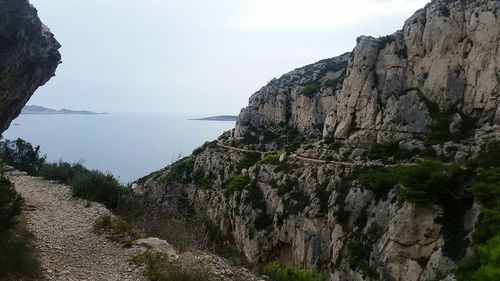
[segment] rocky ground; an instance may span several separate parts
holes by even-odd
[[[137,249],[124,249],[120,245],[110,241],[103,237],[96,235],[93,231],[93,224],[100,215],[110,212],[100,204],[93,203],[89,205],[85,200],[73,198],[70,190],[67,186],[28,176],[24,173],[14,171],[9,173],[10,179],[15,183],[16,189],[26,200],[26,213],[29,220],[28,226],[35,236],[35,243],[40,255],[40,260],[45,273],[40,279],[53,280],[100,280],[105,281],[120,280],[144,280],[139,269],[128,261]]]

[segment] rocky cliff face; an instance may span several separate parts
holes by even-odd
[[[500,137],[499,81],[500,5],[498,1],[435,0],[407,20],[402,30],[382,38],[360,37],[353,52],[297,69],[271,82],[252,96],[248,107],[242,110],[236,128],[199,152],[141,180],[136,191],[150,197],[162,208],[172,205],[172,195],[185,195],[195,210],[215,221],[226,234],[252,261],[263,262],[278,259],[292,266],[315,267],[329,272],[329,280],[452,280],[456,263],[468,250],[466,244],[478,220],[482,207],[461,188],[460,197],[452,193],[438,196],[434,201],[402,200],[401,185],[383,185],[367,188],[367,182],[390,178],[361,180],[360,175],[370,169],[386,171],[394,168],[415,167],[422,157],[431,157],[447,163],[469,164],[483,153],[488,143]]]
[[[12,120],[18,116],[21,110],[37,88],[47,82],[54,74],[61,57],[58,51],[60,46],[50,31],[38,18],[36,9],[26,0],[1,0],[0,5],[0,132],[6,130]]]
[[[499,90],[499,6],[498,1],[481,1],[433,1],[406,21],[402,30],[383,38],[360,37],[352,53],[296,70],[269,84],[251,97],[249,106],[242,111],[235,132],[235,137],[243,137],[255,127],[260,128],[264,125],[277,130],[282,125],[289,129],[296,129],[303,133],[322,132],[324,136],[342,139],[361,139],[369,141],[385,139],[397,140],[428,132],[432,122],[433,110],[445,111],[476,120],[475,127],[498,125],[500,120],[497,97]],[[345,79],[335,80],[341,83],[342,87],[328,87],[327,79],[336,79],[345,71]],[[300,95],[310,83],[318,86],[307,95]],[[348,59],[348,69],[343,68]]]

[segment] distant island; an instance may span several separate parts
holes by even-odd
[[[87,115],[104,114],[108,114],[106,113],[100,113],[84,110],[71,110],[63,108],[64,109],[57,110],[41,106],[33,105],[27,105],[22,109],[21,114],[80,114]]]
[[[221,115],[220,116],[216,116],[201,118],[193,119],[189,119],[187,120],[192,120],[209,121],[237,121],[238,116],[228,115]]]

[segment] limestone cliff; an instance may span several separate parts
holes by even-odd
[[[12,120],[17,117],[26,103],[38,87],[46,83],[54,74],[61,57],[58,51],[60,46],[50,31],[39,19],[35,8],[26,0],[1,0],[0,5],[0,133],[8,128]]]
[[[461,187],[454,194],[449,188],[432,200],[402,200],[404,185],[378,185],[385,192],[365,186],[359,175],[371,168],[386,170],[422,165],[421,159],[431,157],[450,164],[469,165],[481,156],[490,141],[500,138],[500,111],[498,102],[500,74],[500,25],[498,1],[435,0],[409,18],[401,30],[389,36],[378,38],[360,37],[353,52],[297,69],[270,82],[250,98],[249,106],[242,110],[235,129],[221,136],[219,141],[204,146],[197,153],[142,179],[136,187],[136,191],[154,200],[159,209],[172,206],[177,195],[186,196],[192,208],[218,224],[231,241],[241,249],[251,261],[262,262],[279,259],[290,265],[317,268],[329,272],[329,280],[452,280],[456,262],[471,250],[467,245],[481,212],[481,205],[469,195],[467,187]],[[447,170],[451,177],[447,179],[452,183],[460,177]]]

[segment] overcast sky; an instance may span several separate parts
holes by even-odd
[[[237,114],[241,108],[247,105],[249,96],[270,80],[296,68],[352,50],[359,35],[380,36],[390,34],[402,27],[404,20],[426,4],[426,0],[170,0],[32,0],[43,22],[48,25],[62,46],[61,50],[63,61],[53,79],[33,96],[29,103],[55,108],[85,109],[112,112],[156,112],[187,113],[192,115]]]

